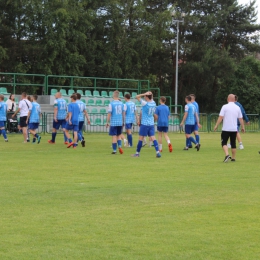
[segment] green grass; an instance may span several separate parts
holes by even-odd
[[[224,154],[220,146],[220,133],[201,134],[201,151],[192,150],[184,151],[184,134],[170,134],[174,150],[170,155],[164,142],[162,158],[156,160],[154,148],[146,147],[142,149],[140,158],[130,158],[135,149],[124,149],[124,155],[111,155],[111,138],[104,134],[86,134],[86,148],[67,149],[62,142],[62,135],[58,136],[57,145],[48,145],[49,135],[43,135],[41,145],[23,144],[21,135],[9,135],[9,143],[4,143],[1,135],[0,199],[1,203],[0,228],[0,259],[163,259],[229,259],[240,260],[260,258],[260,233],[259,208],[260,188],[259,167],[260,155],[258,154],[259,134],[246,134],[242,136],[245,150],[237,150],[237,162],[223,164]],[[137,135],[134,139],[136,145]]]

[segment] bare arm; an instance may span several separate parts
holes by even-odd
[[[244,134],[245,131],[243,118],[239,118],[239,119],[241,126],[241,130]]]
[[[223,118],[223,116],[219,116],[219,117],[214,128],[214,131],[216,131],[218,127],[218,125],[222,122]]]
[[[195,114],[196,118],[196,122],[197,122],[199,129],[201,126],[199,122],[199,117],[197,111]]]
[[[84,109],[84,113],[87,120],[88,124],[90,124],[90,119],[87,111],[85,110]]]
[[[185,112],[181,123],[180,126],[184,126],[183,125],[188,115],[188,112]]]
[[[108,113],[107,118],[107,122],[106,127],[108,127],[110,123],[111,113]]]
[[[31,111],[29,110],[26,122],[27,125],[30,117]]]
[[[20,108],[18,108],[14,114],[13,113],[12,118],[20,112]]]
[[[141,94],[137,95],[136,98],[140,103],[141,97],[148,95],[152,95],[152,92],[148,91],[148,92]]]
[[[54,107],[54,119],[57,123],[57,116],[58,108],[56,107]]]

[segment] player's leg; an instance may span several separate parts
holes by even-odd
[[[112,154],[116,154],[117,152],[117,130],[115,126],[110,126],[109,130],[109,134],[112,138]]]
[[[78,139],[81,143],[82,147],[85,147],[85,141],[83,135],[83,129],[84,121],[80,121],[79,124]]]
[[[162,134],[161,127],[159,127],[157,126],[158,135],[158,139],[159,151],[162,152]]]
[[[196,142],[200,144],[200,140],[199,131],[198,133],[199,128],[197,123],[195,123],[194,129],[194,133]]]
[[[237,133],[235,132],[231,132],[230,135],[230,140],[231,146],[232,156],[231,161],[235,161],[236,155],[236,141]]]
[[[155,137],[155,135],[154,126],[149,126],[148,131],[148,135],[152,141],[153,142],[156,153],[156,157],[159,158],[161,157],[159,150],[159,146],[157,141]]]
[[[66,135],[65,132],[65,128],[67,123],[65,119],[63,120],[61,120],[61,124],[63,132],[64,138],[64,144],[68,144],[68,140]]]
[[[131,128],[132,130],[132,124],[126,124],[126,130],[127,134],[128,146],[131,147],[133,146],[133,142],[132,133]]]
[[[137,144],[136,153],[133,155],[131,156],[135,157],[139,157],[140,152],[143,145],[143,141],[145,136],[147,136],[148,132],[147,126],[141,125],[139,131],[139,140]]]
[[[244,149],[243,142],[242,144],[242,140],[239,130],[240,132],[240,125],[238,125],[237,129],[237,133],[236,137],[238,141],[239,145],[239,149],[242,149],[240,150]]]
[[[5,125],[5,121],[0,121],[0,134],[2,134],[4,138],[5,142],[8,142],[8,139],[6,134]]]
[[[73,125],[74,140],[73,148],[76,148],[77,146],[78,136],[79,126],[77,125]]]
[[[164,133],[164,137],[167,142],[169,150],[169,152],[172,152],[173,149],[171,144],[170,139],[168,135],[168,127],[165,127],[164,130],[163,135]]]
[[[121,140],[125,141],[124,142],[124,146],[127,146],[127,140],[124,135],[125,134],[121,134],[120,136]]]
[[[123,126],[122,128],[122,126],[118,126],[116,127],[117,137],[117,141],[118,147],[120,154],[123,154],[122,145],[122,138],[123,136],[123,140],[124,138],[125,140],[124,135],[122,135]]]
[[[58,121],[53,120],[53,124],[52,135],[52,139],[48,141],[50,144],[54,144],[55,142],[56,137],[57,133],[57,131],[59,128],[61,124],[60,121],[56,120]]]
[[[227,161],[232,158],[229,155],[227,143],[230,136],[229,132],[223,131],[222,130],[221,137],[221,142],[222,148],[225,154],[225,157],[223,162],[227,162]]]

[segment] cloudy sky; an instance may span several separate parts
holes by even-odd
[[[260,23],[260,2],[258,1],[256,1],[256,5],[258,13],[258,23]],[[244,4],[242,5],[250,3],[250,0],[238,0],[239,5],[240,4]]]

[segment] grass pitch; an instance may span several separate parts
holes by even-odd
[[[86,148],[67,149],[60,134],[55,145],[47,144],[50,135],[42,135],[42,140],[40,145],[22,144],[22,135],[9,135],[9,143],[4,143],[1,136],[0,200],[1,204],[0,231],[0,259],[159,259],[212,259],[245,260],[260,259],[260,207],[259,149],[259,134],[246,133],[243,137],[244,150],[237,150],[237,162],[223,163],[224,154],[220,146],[220,133],[215,133],[201,134],[201,152],[194,149],[183,151],[184,143],[184,134],[170,134],[174,150],[169,154],[165,141],[161,158],[156,160],[154,148],[146,147],[142,149],[140,158],[130,158],[136,148],[124,148],[124,154],[111,155],[111,138],[105,134],[86,134]],[[133,140],[136,146],[137,138],[136,134]]]

